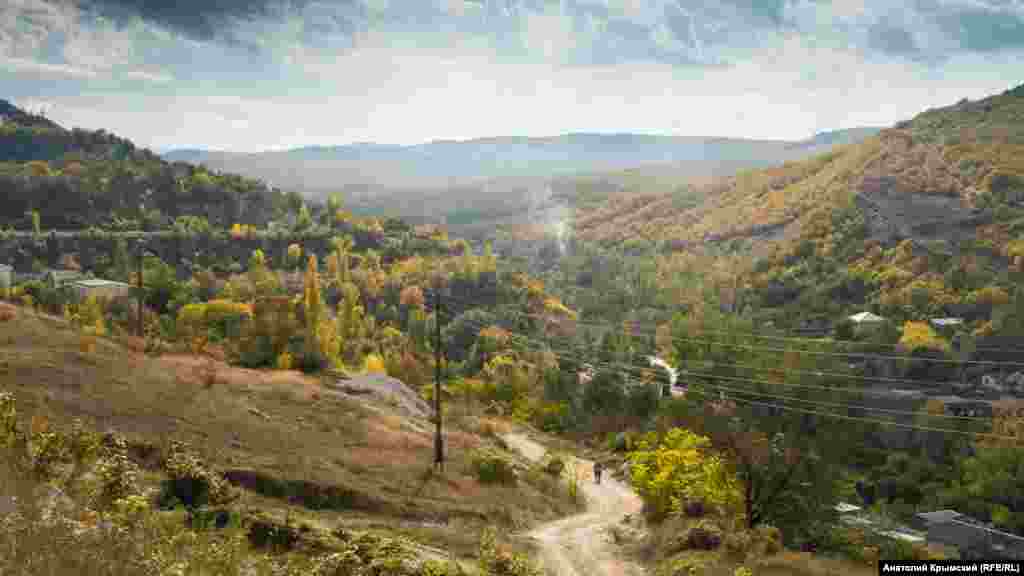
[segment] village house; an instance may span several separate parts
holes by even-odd
[[[48,269],[43,274],[42,279],[50,288],[54,289],[62,287],[77,280],[84,278],[84,276],[81,272],[73,270],[55,269]]]
[[[66,285],[74,290],[79,298],[84,300],[90,296],[94,296],[98,298],[111,299],[121,296],[130,296],[134,287],[126,283],[96,278],[89,278],[72,281]]]
[[[915,522],[927,531],[927,543],[959,550],[961,557],[970,556],[972,560],[984,557],[995,558],[1024,559],[1024,538],[977,523],[968,517],[953,510],[940,510],[938,511],[915,514]]]

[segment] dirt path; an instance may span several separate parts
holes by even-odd
[[[527,535],[540,546],[540,557],[547,574],[559,576],[640,576],[644,571],[636,564],[616,557],[613,544],[607,531],[607,527],[620,523],[625,515],[641,513],[642,501],[625,485],[605,474],[600,485],[594,484],[591,461],[573,458],[567,470],[575,469],[587,499],[588,512],[540,526]],[[540,461],[547,451],[544,447],[520,432],[503,435],[509,446],[533,461]]]

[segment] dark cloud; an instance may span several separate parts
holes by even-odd
[[[1024,21],[1017,15],[998,10],[987,10],[980,8],[963,8],[951,12],[941,13],[937,16],[938,23],[946,34],[957,39],[964,49],[977,52],[995,52],[1005,49],[1024,48]]]
[[[136,17],[197,40],[232,40],[232,26],[240,21],[279,18],[284,14],[300,12],[312,4],[314,0],[77,0],[81,9],[121,23]],[[354,25],[359,8],[353,0],[336,0],[338,7],[346,9],[347,16],[339,12],[324,16],[311,25],[349,31]]]
[[[871,26],[868,31],[868,41],[869,47],[882,53],[899,56],[916,56],[919,52],[919,48],[912,35],[905,28],[893,25],[886,21],[880,21]]]
[[[724,3],[734,6],[742,13],[748,16],[753,23],[775,26],[779,26],[783,24],[783,12],[786,0],[723,0]]]

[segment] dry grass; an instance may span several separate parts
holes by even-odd
[[[134,441],[163,447],[170,438],[183,440],[196,447],[215,469],[251,471],[258,480],[251,488],[272,495],[268,498],[248,489],[242,501],[262,507],[313,514],[328,524],[366,518],[387,524],[410,520],[443,523],[460,522],[475,536],[483,526],[497,521],[501,532],[571,513],[575,510],[567,496],[538,483],[522,482],[515,487],[476,485],[466,462],[469,452],[486,442],[475,430],[456,428],[446,429],[448,465],[443,473],[426,475],[432,466],[433,447],[431,434],[402,426],[402,420],[384,405],[370,407],[321,386],[318,380],[296,372],[247,370],[214,361],[217,385],[207,386],[196,378],[195,368],[206,365],[210,360],[174,354],[150,359],[106,338],[98,338],[93,352],[80,351],[80,335],[59,319],[19,312],[18,318],[0,324],[0,389],[14,393],[21,414],[43,414],[56,423],[81,418],[97,430],[117,429]],[[301,501],[287,501],[274,496],[273,487],[301,485],[322,491],[337,489],[349,494],[348,505],[310,512]],[[502,509],[516,510],[514,515],[497,513]]]
[[[873,566],[861,565],[849,561],[832,559],[807,553],[787,552],[759,560],[756,565],[755,573],[759,575],[772,576],[867,576],[877,574],[877,569]]]

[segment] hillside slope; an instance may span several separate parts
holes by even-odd
[[[230,482],[243,490],[237,510],[282,522],[289,516],[293,525],[306,524],[326,533],[336,528],[380,530],[405,535],[464,556],[474,554],[481,529],[491,524],[504,533],[570,513],[576,509],[562,486],[541,476],[525,475],[518,485],[480,484],[472,474],[469,459],[472,450],[494,444],[485,434],[480,420],[448,413],[446,435],[448,463],[445,472],[432,474],[432,427],[425,416],[382,394],[344,394],[354,386],[336,386],[331,382],[293,372],[247,370],[188,356],[149,357],[102,337],[90,352],[84,344],[86,338],[62,320],[20,309],[0,323],[0,392],[14,393],[20,415],[66,424],[79,417],[93,430],[113,429],[127,436],[133,452],[145,467],[147,482],[156,483],[163,477],[158,464],[171,439],[186,442]]]
[[[211,224],[229,227],[234,223],[263,224],[283,212],[286,205],[286,195],[252,179],[202,169],[186,163],[165,161],[149,150],[136,147],[132,142],[101,130],[66,129],[42,117],[27,113],[0,99],[0,189],[5,190],[4,202],[0,204],[0,227],[32,228],[30,212],[39,211],[42,227],[59,229],[164,227],[179,216],[205,217]]]
[[[953,106],[930,110],[859,143],[843,146],[813,158],[741,173],[694,190],[647,194],[621,194],[580,213],[576,221],[576,235],[585,240],[619,243],[641,237],[670,249],[698,251],[711,248],[766,258],[750,278],[765,307],[790,306],[779,318],[784,324],[815,314],[835,318],[845,309],[867,306],[896,319],[922,319],[935,316],[964,316],[971,329],[990,336],[999,331],[992,309],[1009,304],[1024,271],[1024,134],[1024,90],[1023,86],[975,102],[963,101]]]

